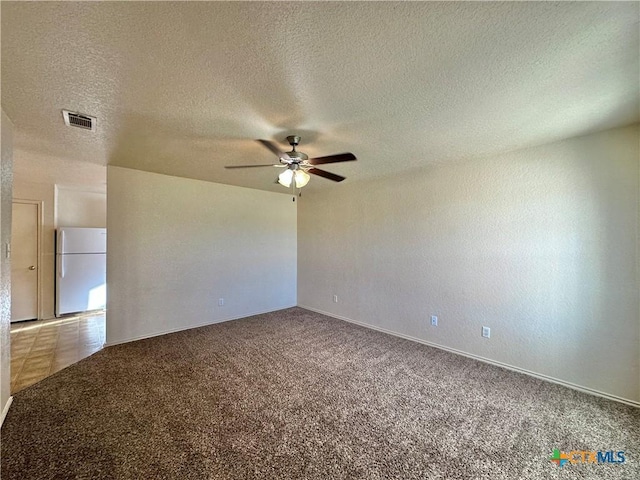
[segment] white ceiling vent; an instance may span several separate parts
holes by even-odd
[[[68,126],[76,127],[89,130],[94,132],[96,129],[97,118],[75,112],[73,112],[66,110],[62,110],[65,124]]]

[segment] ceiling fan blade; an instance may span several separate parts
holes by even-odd
[[[260,143],[280,158],[289,160],[290,158],[287,153],[284,152],[279,149],[274,143],[267,140],[258,139],[257,141]]]
[[[271,167],[282,168],[287,167],[287,165],[271,164],[256,164],[252,165],[245,165],[227,166],[223,167],[227,169],[244,168],[267,167]]]
[[[308,164],[315,165],[351,161],[357,160],[356,156],[351,153],[343,153],[321,157],[312,158],[307,161]]]
[[[336,182],[340,182],[346,179],[347,178],[327,171],[315,168],[312,168],[305,171],[309,172],[307,173],[313,174],[332,180]]]

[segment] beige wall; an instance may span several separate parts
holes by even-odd
[[[106,227],[106,193],[94,191],[86,190],[80,187],[56,186],[56,227],[83,227],[102,228]]]
[[[11,362],[10,349],[11,286],[11,267],[10,260],[5,254],[6,244],[10,242],[11,232],[12,190],[12,138],[13,126],[3,110],[1,113],[1,158],[0,171],[1,175],[0,186],[0,410],[3,419],[9,404],[10,394],[10,366]]]
[[[107,344],[113,344],[296,305],[296,208],[290,196],[115,167],[108,167],[107,216],[108,239],[107,278],[108,294],[107,317]],[[225,306],[218,306],[218,298],[224,298]]]
[[[307,191],[298,207],[298,304],[304,306],[540,374],[631,401],[640,402],[638,267],[639,129],[637,125],[469,163],[424,169],[395,177],[365,182],[346,182],[327,191]],[[491,339],[480,337],[483,324],[491,328]],[[431,314],[439,316],[439,327],[428,325]],[[332,295],[339,295],[339,302],[334,304]]]
[[[55,185],[49,184],[24,182],[14,178],[13,193],[13,198],[16,199],[37,201],[41,203],[43,223],[40,232],[40,253],[39,318],[47,319],[54,317],[54,305],[55,293],[54,289],[55,269],[55,242],[54,195]]]

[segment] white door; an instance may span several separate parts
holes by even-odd
[[[11,268],[11,322],[38,318],[38,226],[39,222],[38,213],[38,205],[34,203],[26,203],[14,202],[12,211]]]

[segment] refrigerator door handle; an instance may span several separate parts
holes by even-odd
[[[66,256],[62,255],[58,255],[59,268],[58,272],[59,271],[60,278],[64,278],[65,276],[65,274],[64,263],[65,265],[64,258]]]
[[[59,250],[58,250],[61,254],[65,253],[64,245],[65,241],[65,231],[63,230],[61,230],[59,236],[59,244],[60,242]]]

